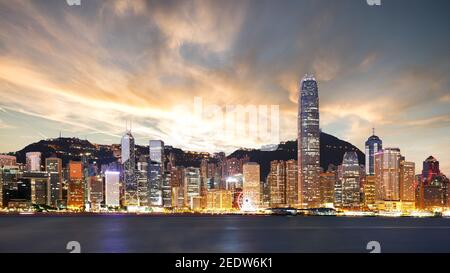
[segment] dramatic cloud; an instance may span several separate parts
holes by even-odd
[[[254,107],[277,105],[279,110],[279,140],[296,138],[298,86],[304,73],[315,73],[320,89],[321,126],[323,130],[353,143],[361,149],[374,126],[386,146],[399,146],[407,157],[419,165],[430,153],[438,157],[445,171],[450,174],[450,156],[448,152],[450,128],[450,39],[448,1],[438,0],[429,3],[421,0],[387,2],[380,8],[369,7],[364,1],[287,0],[281,1],[191,1],[98,0],[82,1],[82,6],[69,6],[62,0],[0,1],[0,152],[14,151],[33,141],[59,134],[82,137],[98,143],[118,143],[127,122],[132,122],[132,129],[139,143],[144,145],[150,139],[161,138],[168,144],[187,149],[229,152],[238,147],[257,147],[268,143],[257,134],[243,135],[227,127],[226,106]],[[204,109],[214,109],[201,116],[195,115],[195,98],[201,98]],[[254,127],[249,118],[234,121],[233,128]],[[259,113],[259,117],[271,117],[269,113]]]

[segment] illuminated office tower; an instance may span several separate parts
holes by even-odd
[[[184,167],[173,167],[170,171],[170,184],[172,188],[172,207],[176,208],[180,208],[184,207],[184,198],[185,200],[184,191]]]
[[[138,206],[138,189],[136,173],[135,143],[134,137],[132,135],[130,130],[122,137],[121,144],[121,162],[123,166],[124,192],[124,206],[131,207]]]
[[[74,161],[69,161],[69,178],[68,193],[67,207],[71,209],[75,209],[77,210],[82,209],[85,205],[84,200],[85,202],[84,196],[85,192],[83,172],[83,166],[82,162]]]
[[[269,188],[270,196],[270,207],[282,207],[286,205],[286,165],[285,161],[270,161],[270,171],[268,177]]]
[[[247,204],[249,208],[255,209],[259,208],[261,202],[260,195],[261,188],[260,177],[260,164],[253,162],[248,162],[243,165],[243,190],[244,198],[249,203]]]
[[[201,189],[201,185],[200,168],[189,167],[185,169],[184,177],[185,181],[184,180],[185,188],[185,192],[186,194],[184,199],[185,201],[185,206],[188,207],[193,207],[194,197],[200,197]]]
[[[226,181],[227,178],[233,176],[238,175],[243,173],[243,165],[249,162],[249,158],[250,157],[246,156],[242,158],[231,158],[227,159],[225,158],[223,164],[224,169],[222,170],[226,173],[224,173],[224,180]]]
[[[207,209],[212,210],[231,210],[232,208],[232,195],[231,191],[225,190],[215,189],[213,189],[209,191],[208,190],[206,198],[207,202]]]
[[[314,207],[320,205],[320,191],[319,187],[320,167],[320,139],[319,116],[319,104],[318,85],[313,75],[306,75],[301,82],[299,94],[298,107],[298,159],[299,205],[303,207]]]
[[[286,161],[286,201],[288,206],[293,207],[298,205],[298,164],[296,160],[290,160]]]
[[[419,177],[418,185],[416,191],[417,200],[416,201],[416,205],[421,209],[432,210],[445,208],[449,207],[448,199],[449,195],[449,179],[440,171],[439,166],[439,161],[434,158],[433,156],[429,156],[423,163],[423,168],[422,173]]]
[[[376,177],[373,175],[370,175],[366,176],[365,182],[363,186],[364,200],[364,204],[366,208],[371,209],[375,208],[375,193]]]
[[[228,158],[230,159],[225,159],[225,163],[226,167],[225,172],[226,170],[226,175],[227,177],[236,175],[237,174],[242,173],[241,162],[238,158]]]
[[[90,176],[88,180],[88,202],[90,205],[91,210],[96,211],[100,209],[102,202],[103,204],[104,194],[103,179],[102,177],[98,175],[99,176]]]
[[[50,193],[51,205],[56,207],[59,200],[63,199],[62,198],[62,187],[63,189],[62,180],[62,160],[59,158],[53,157],[49,157],[51,158],[46,158],[45,163],[45,167],[46,171],[49,175],[50,183]]]
[[[22,181],[29,183],[31,191],[30,195],[32,199],[30,199],[32,204],[43,205],[51,205],[50,192],[50,186],[49,175],[45,172],[36,171],[34,172],[24,172],[21,178]]]
[[[176,186],[172,187],[172,207],[175,208],[179,209],[185,207],[184,200],[184,192],[183,187],[179,186]]]
[[[375,171],[374,167],[375,163],[374,155],[382,150],[382,141],[379,137],[375,135],[375,129],[373,129],[373,135],[369,137],[365,143],[365,162],[366,174],[369,175],[374,175]]]
[[[206,203],[207,199],[206,198],[207,192],[210,188],[208,185],[208,163],[207,159],[202,159],[200,165],[201,188],[200,195],[202,197],[201,202],[201,208],[206,208],[207,204]]]
[[[327,206],[331,205],[335,203],[335,187],[337,176],[336,172],[332,171],[328,171],[330,172],[321,173],[320,176],[320,199],[321,203],[323,206]]]
[[[400,200],[406,202],[415,202],[415,186],[416,182],[415,175],[415,163],[413,162],[409,162],[401,159],[400,164],[400,179],[399,183],[400,187],[399,192],[400,196]]]
[[[26,170],[31,172],[34,171],[40,171],[41,169],[41,153],[39,152],[29,152],[27,153],[26,154]]]
[[[105,174],[105,205],[108,207],[119,207],[120,205],[120,172],[114,171],[106,171]]]
[[[149,195],[148,192],[149,187],[148,186],[148,162],[145,156],[141,156],[138,162],[137,175],[138,190],[138,194],[139,206],[148,206]]]
[[[343,177],[343,167],[342,165],[338,165],[336,169],[336,178],[334,190],[334,204],[337,208],[338,207],[342,206],[343,201],[343,194],[342,179],[339,178]]]
[[[148,181],[149,190],[148,188],[149,196],[149,200],[148,202],[150,206],[162,206],[162,189],[163,177],[162,168],[161,164],[154,162],[150,162],[149,166],[148,175]]]
[[[207,168],[207,188],[208,190],[218,188],[218,186],[216,187],[215,177],[216,171],[216,164],[214,163],[208,163]]]
[[[163,178],[162,189],[162,195],[163,207],[168,208],[172,207],[172,196],[171,177],[171,172],[169,171],[165,171]]]
[[[213,157],[216,163],[214,165],[214,188],[217,189],[225,189],[226,187],[226,178],[227,178],[225,173],[226,167],[225,169],[226,162],[226,158],[225,153],[221,152],[217,153],[214,153]]]
[[[202,185],[203,183],[206,191],[208,189],[208,185],[207,181],[208,177],[208,160],[206,159],[202,159],[200,163],[200,174],[203,181],[202,180]]]
[[[83,165],[83,174],[84,180],[85,180],[83,184],[84,186],[84,201],[85,205],[88,205],[89,203],[89,181],[90,177],[89,172],[89,160],[88,155],[90,154],[82,154],[81,157],[81,161]]]
[[[161,140],[150,140],[149,144],[149,148],[150,160],[157,163],[161,164],[161,165],[164,171],[164,142]]]
[[[375,191],[376,201],[400,201],[400,157],[401,159],[400,149],[396,148],[385,148],[379,152],[374,154],[375,160],[375,176],[376,178]]]
[[[164,142],[160,140],[150,140],[149,145],[150,162],[149,163],[149,183],[150,205],[155,206],[163,206],[162,199],[162,188],[164,172]]]
[[[19,170],[19,166],[5,166],[0,168],[0,190],[2,191],[2,195],[0,195],[1,203],[0,201],[0,206],[7,207],[10,200],[16,198],[11,194],[17,191],[19,179],[21,175],[21,171]]]
[[[7,166],[13,166],[17,165],[16,158],[15,156],[5,155],[0,155],[0,168]]]
[[[342,172],[340,177],[342,189],[342,207],[348,207],[355,208],[360,206],[361,196],[360,197],[361,181],[361,172],[356,152],[345,152],[342,163]]]

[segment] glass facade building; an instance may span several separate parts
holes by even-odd
[[[319,115],[319,106],[318,85],[313,75],[305,75],[301,83],[298,105],[298,165],[299,201],[299,205],[303,207],[314,207],[320,205],[320,189],[319,185],[320,177],[320,138]]]
[[[396,148],[386,148],[381,151],[374,154],[375,161],[375,165],[376,190],[375,195],[377,201],[400,201],[400,160],[401,158],[400,149]]]
[[[62,198],[62,187],[63,189],[62,180],[62,160],[59,158],[53,157],[51,158],[46,158],[45,163],[46,172],[49,174],[50,184],[50,193],[51,205],[56,207],[59,199],[60,201]]]
[[[150,199],[149,202],[151,206],[163,206],[163,196],[162,189],[164,177],[164,142],[160,140],[150,140],[149,145],[149,150],[150,158],[148,176],[148,184],[149,188],[148,190]]]
[[[416,206],[421,209],[434,210],[432,209],[449,208],[449,180],[440,170],[439,165],[439,161],[435,158],[433,156],[429,156],[423,163],[423,168],[422,173],[419,177],[419,181],[418,185],[416,189]]]
[[[382,141],[379,137],[375,135],[375,131],[373,129],[373,135],[369,137],[365,143],[365,162],[366,174],[369,175],[373,175],[375,174],[375,170],[374,166],[375,162],[374,155],[382,150]]]
[[[138,197],[138,189],[136,173],[135,143],[134,138],[129,130],[122,138],[121,143],[121,162],[123,166],[123,170],[124,192],[124,206],[139,206]]]
[[[340,177],[342,188],[342,202],[341,206],[355,208],[360,206],[361,197],[360,193],[361,183],[361,169],[359,165],[358,158],[356,152],[346,152],[344,155],[342,165],[342,177]]]
[[[105,174],[105,205],[108,207],[119,207],[120,205],[120,172],[114,171],[106,171]]]

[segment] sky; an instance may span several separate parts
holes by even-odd
[[[382,0],[382,6],[369,6],[365,0],[317,0],[269,1],[223,0],[207,1],[81,0],[81,6],[68,6],[65,0],[0,0],[0,152],[16,151],[33,142],[58,136],[77,137],[101,144],[118,143],[127,128],[131,128],[138,144],[147,144],[149,139],[163,139],[165,144],[190,150],[231,152],[238,147],[254,148],[296,138],[298,87],[305,73],[314,73],[318,82],[320,98],[320,126],[323,131],[350,142],[364,151],[364,143],[374,128],[386,147],[399,147],[407,160],[416,162],[416,172],[420,172],[423,161],[431,154],[438,159],[444,172],[450,175],[450,2],[446,0]],[[264,122],[255,122],[250,117],[227,122],[227,109],[239,106],[258,107],[257,117],[272,123],[269,127],[275,134],[269,139],[253,131]],[[204,112],[197,113],[200,104]]]

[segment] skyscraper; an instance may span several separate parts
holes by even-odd
[[[30,152],[26,153],[26,167],[27,171],[40,171],[41,169],[41,153],[39,152]]]
[[[276,161],[278,160],[270,162],[270,171],[268,177],[269,188],[270,196],[270,207],[282,207],[286,205],[286,161]]]
[[[170,175],[170,183],[172,190],[172,207],[179,208],[185,207],[184,206],[185,202],[184,201],[185,195],[184,188],[185,190],[184,184],[185,186],[184,171],[184,167],[179,166],[175,166],[171,168]]]
[[[134,137],[132,136],[131,131],[127,131],[127,133],[122,137],[121,144],[121,163],[123,164],[124,174],[123,172],[125,193],[124,200],[124,205],[128,207],[129,206],[139,206],[138,197],[138,189],[136,173],[135,144]]]
[[[329,171],[320,174],[320,194],[321,204],[323,205],[334,204],[335,202],[335,192],[336,176],[336,172],[334,171]]]
[[[50,190],[50,185],[49,174],[45,172],[36,171],[34,172],[24,172],[21,179],[24,182],[29,183],[31,191],[31,198],[30,200],[32,204],[45,205],[51,205]]]
[[[172,207],[172,196],[171,177],[171,172],[169,171],[165,171],[164,173],[162,187],[162,195],[163,207],[167,208]]]
[[[320,191],[319,187],[320,167],[320,139],[319,116],[319,105],[318,86],[316,80],[313,75],[305,75],[301,83],[298,104],[298,161],[299,205],[303,207],[314,207],[320,205]]]
[[[184,177],[185,181],[184,183],[185,185],[185,190],[184,190],[186,195],[184,199],[185,201],[185,205],[186,207],[190,207],[192,208],[194,204],[194,198],[196,197],[200,197],[201,189],[201,185],[200,168],[189,167],[185,169]]]
[[[365,207],[369,209],[373,209],[375,206],[375,199],[376,177],[373,175],[369,175],[367,176],[366,177],[365,182],[363,186],[364,199],[364,203]]]
[[[286,201],[288,206],[292,207],[297,205],[298,203],[298,164],[296,160],[289,160],[287,161],[286,162]]]
[[[361,178],[361,170],[359,165],[358,158],[356,152],[345,152],[342,163],[342,177],[338,177],[341,181],[342,189],[342,207],[350,207],[355,208],[360,206],[361,196],[360,198]]]
[[[62,199],[62,160],[59,158],[53,157],[49,157],[51,158],[46,158],[45,163],[46,172],[49,174],[50,178],[50,193],[51,205],[53,206],[57,206],[57,202]]]
[[[84,185],[83,170],[83,166],[82,162],[74,161],[69,161],[69,179],[68,194],[67,207],[74,209],[81,209],[85,206],[84,199],[85,190]]]
[[[261,189],[260,180],[260,164],[253,162],[248,162],[243,165],[243,187],[244,203],[243,205],[249,208],[253,208],[257,209],[260,205],[260,193]]]
[[[17,192],[18,187],[19,188],[18,184],[21,174],[19,167],[20,166],[5,166],[0,168],[0,183],[2,194],[0,197],[1,202],[0,205],[1,206],[7,207],[10,200],[15,198],[14,197],[12,193]]]
[[[149,188],[148,183],[149,183],[148,176],[148,160],[144,157],[146,156],[141,156],[138,161],[137,176],[138,188],[139,206],[148,206],[149,195],[148,192]]]
[[[405,202],[415,202],[415,188],[416,184],[415,173],[415,163],[413,162],[409,162],[402,159],[400,162],[400,200]]]
[[[162,168],[163,168],[162,171],[164,171],[164,142],[161,140],[150,140],[149,144],[149,148],[150,160],[157,163],[161,164]]]
[[[119,207],[120,205],[120,173],[116,171],[106,171],[105,174],[105,205],[109,207]]]
[[[88,180],[88,202],[92,211],[98,211],[100,208],[103,201],[104,195],[103,190],[104,192],[103,182],[103,178],[99,175],[97,176],[90,176]]]
[[[421,209],[427,209],[429,210],[449,207],[448,199],[449,193],[449,179],[440,171],[439,166],[439,161],[435,158],[433,156],[429,156],[423,163],[423,168],[422,173],[419,177],[419,181],[416,192],[417,199],[416,202],[417,206]]]
[[[376,179],[375,188],[375,196],[377,201],[400,201],[400,187],[399,182],[400,176],[400,157],[401,159],[400,149],[396,148],[386,148],[381,151],[374,154],[375,162],[375,175]]]
[[[373,129],[373,135],[369,137],[365,143],[365,155],[366,159],[365,160],[366,174],[369,175],[374,175],[375,173],[374,165],[375,163],[374,157],[375,153],[377,153],[382,150],[382,141],[379,137],[375,135],[375,129]]]
[[[162,195],[162,190],[164,175],[164,142],[160,140],[150,140],[149,145],[149,150],[150,158],[148,175],[149,181],[149,187],[150,205],[155,206],[163,206]]]

